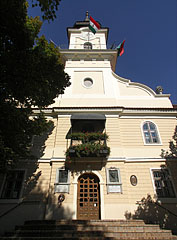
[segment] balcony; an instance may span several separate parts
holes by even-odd
[[[85,132],[87,133],[80,132],[76,132],[78,133],[74,133],[70,134],[71,144],[69,148],[67,149],[66,154],[66,161],[72,161],[72,159],[77,158],[84,158],[88,157],[93,158],[97,157],[106,158],[110,153],[110,148],[107,146],[106,141],[108,139],[108,135],[106,133],[96,132]]]

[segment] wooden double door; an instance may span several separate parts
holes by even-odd
[[[95,220],[100,219],[100,189],[99,180],[97,176],[94,174],[86,173],[82,175],[81,175],[78,180],[78,184],[77,203],[77,219],[91,220],[91,219]]]

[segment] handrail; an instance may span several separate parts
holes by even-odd
[[[17,208],[18,206],[23,205],[21,204],[25,202],[22,201],[21,202],[9,209],[5,212],[0,215],[0,219],[1,218],[6,215],[10,212]]]
[[[17,204],[11,208],[9,209],[5,212],[0,215],[0,218],[4,217],[6,215],[21,205],[25,203],[36,202],[41,202],[37,200],[38,201],[29,201],[31,200],[27,201],[29,200],[25,201],[22,200],[22,201]]]
[[[154,202],[154,204],[160,207],[168,212],[174,216],[177,217],[177,214],[174,213],[170,211],[170,210],[156,202]]]
[[[174,213],[167,208],[163,206],[156,202],[150,201],[148,203],[154,204],[160,207],[168,212],[172,215],[176,217],[177,217],[177,214]],[[141,205],[145,204],[141,202],[142,201],[137,201],[137,204]]]

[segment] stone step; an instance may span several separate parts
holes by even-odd
[[[32,237],[34,238],[28,237],[6,237],[0,238],[2,240],[176,240],[176,237],[164,237],[162,238],[158,236],[152,236],[154,235],[147,236],[143,236],[142,234],[140,235],[133,236],[129,235],[122,235],[115,237],[80,237]]]
[[[159,232],[163,231],[156,225],[149,225],[143,226],[139,225],[133,226],[123,225],[119,226],[115,226],[93,225],[86,225],[86,226],[81,224],[75,225],[70,224],[56,225],[44,225],[40,224],[42,225],[32,225],[16,226],[16,231],[27,231],[31,230],[33,231],[37,230],[44,231],[48,230],[49,231],[54,230],[63,231],[67,230],[80,231],[84,230],[85,231],[102,231],[106,230],[110,232],[110,231],[115,232],[121,232],[125,231],[128,232],[132,232],[136,230],[138,232]]]
[[[142,220],[92,220],[88,221],[84,220],[59,220],[61,221],[50,220],[40,221],[36,220],[34,221],[26,221],[23,226],[17,226],[15,231],[13,232],[6,233],[3,238],[0,238],[2,240],[51,240],[59,240],[63,239],[78,240],[100,240],[104,239],[111,240],[146,240],[154,240],[152,239],[161,240],[177,240],[177,236],[173,236],[170,230],[164,230],[160,229],[158,225],[145,224]]]
[[[138,239],[138,237],[143,237],[148,239],[153,236],[156,239],[160,238],[163,239],[169,239],[167,238],[171,237],[171,233],[166,231],[162,232],[135,232],[137,231],[129,232],[117,232],[97,231],[24,231],[23,232],[19,232],[11,233],[6,234],[6,237],[31,237],[33,240],[33,237],[51,237],[49,236],[56,237],[74,238],[79,237],[91,237],[89,238],[96,237],[115,237],[113,238],[120,237],[125,239],[127,239],[123,237],[129,237],[133,238]]]
[[[23,231],[19,230],[15,231],[16,236],[17,235],[39,235],[37,234],[48,236],[46,235],[55,234],[62,234],[66,233],[73,234],[77,233],[84,234],[92,234],[107,233],[113,233],[113,234],[125,232],[127,233],[131,232],[130,233],[134,232],[139,233],[150,233],[165,234],[163,233],[171,234],[171,231],[167,230],[163,230],[155,231],[153,232],[149,230],[151,229],[143,229],[135,228],[133,229],[128,229],[122,230],[122,229],[111,231],[107,230],[109,229],[93,230],[88,230],[84,229],[80,230],[76,229],[77,230],[21,230]],[[14,234],[14,232],[9,232],[5,234],[7,235],[11,235]]]
[[[130,225],[134,226],[139,225],[139,226],[141,225],[146,226],[146,225],[143,220],[87,220],[56,220],[58,221],[52,220],[32,220],[30,221],[25,221],[25,225],[49,225],[56,225],[69,224],[76,225],[80,224],[85,225],[101,225],[108,226],[106,225],[119,226]]]
[[[4,237],[6,238],[1,238],[1,240],[116,240],[115,238],[101,237],[90,237],[92,238],[84,237],[69,238],[57,237],[41,237],[43,238],[39,237],[32,238],[30,237],[21,237],[23,238],[19,237],[21,238],[17,237],[8,237],[10,238]],[[118,239],[121,240],[123,239]]]

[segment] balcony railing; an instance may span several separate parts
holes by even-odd
[[[112,45],[100,44],[92,44],[92,48],[91,49],[87,48],[84,47],[84,44],[70,44],[69,46],[65,44],[60,44],[62,45],[57,45],[59,46],[55,45],[60,49],[64,49],[62,50],[71,49],[69,50],[76,49],[91,50],[104,49],[102,50],[106,49],[110,49],[115,50],[117,49],[117,46],[113,44]]]
[[[88,133],[84,133],[80,132],[78,133],[74,133],[70,135],[71,140],[71,144],[69,148],[67,149],[66,154],[66,160],[68,161],[72,161],[73,158],[92,157],[107,157],[110,153],[110,148],[107,146],[106,141],[108,139],[108,135],[105,133],[96,132]]]

